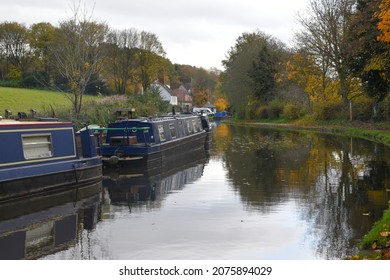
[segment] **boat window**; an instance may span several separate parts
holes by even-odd
[[[174,138],[176,138],[176,128],[174,123],[170,123],[169,126],[171,136],[172,140]]]
[[[189,121],[186,121],[188,133],[191,133],[192,131],[191,125]]]
[[[163,125],[158,125],[158,129],[159,135],[161,141],[166,141],[164,129]]]
[[[28,160],[31,159],[35,159],[51,157],[53,156],[52,145],[51,135],[49,134],[43,134],[45,135],[39,134],[41,135],[22,135],[22,142],[23,148],[24,158]]]
[[[197,125],[196,120],[192,120],[193,130],[195,132],[199,131],[198,130],[198,129]]]

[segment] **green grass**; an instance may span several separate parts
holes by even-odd
[[[362,248],[365,249],[375,249],[379,247],[389,247],[390,245],[390,209],[387,209],[384,213],[381,219],[382,220],[377,221],[371,230],[367,235],[365,235],[361,243]],[[390,204],[389,202],[389,206],[390,208]]]
[[[17,112],[25,112],[28,114],[30,114],[31,109],[37,110],[39,115],[43,115],[51,111],[51,106],[56,110],[58,109],[63,110],[67,110],[71,111],[72,106],[70,100],[63,93],[52,91],[46,90],[28,89],[16,88],[0,87],[0,115],[4,116],[4,112],[6,109],[11,110],[13,114],[17,114]],[[85,96],[85,101],[97,98],[98,97]]]

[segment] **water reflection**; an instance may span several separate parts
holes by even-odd
[[[158,169],[148,170],[139,170],[122,168],[114,170],[105,170],[105,175],[103,179],[103,184],[109,196],[109,203],[116,205],[128,205],[129,208],[140,206],[146,206],[147,208],[160,207],[160,202],[164,200],[165,196],[173,192],[181,190],[185,185],[195,181],[201,177],[203,173],[204,166],[208,159],[206,150],[199,150],[195,152],[189,152],[170,157]]]
[[[342,259],[355,253],[359,240],[381,216],[389,198],[389,187],[390,164],[389,149],[381,145],[362,140],[305,132],[281,131],[250,127],[228,126],[223,124],[216,127],[208,151],[178,155],[164,162],[158,170],[104,169],[103,191],[95,226],[92,230],[79,230],[71,246],[41,258],[48,259]]]
[[[381,145],[361,140],[310,133],[294,132],[284,132],[247,127],[231,127],[225,126],[221,128],[225,141],[218,140],[219,150],[224,159],[228,174],[248,211],[257,211],[263,213],[271,213],[276,206],[291,201],[297,204],[300,218],[307,225],[305,242],[309,241],[318,258],[333,259],[344,258],[356,252],[357,242],[371,227],[373,223],[381,217],[389,199],[389,149]]]
[[[71,247],[76,243],[77,235],[81,229],[88,230],[94,230],[98,219],[102,186],[101,182],[96,184],[82,187],[78,189],[34,198],[19,200],[0,204],[0,259],[7,260],[30,259],[37,259]]]

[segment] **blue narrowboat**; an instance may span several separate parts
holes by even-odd
[[[106,131],[105,141],[101,138],[99,142],[102,143],[99,148],[103,163],[112,166],[124,166],[145,167],[149,168],[160,167],[163,162],[169,158],[176,155],[190,150],[195,151],[201,149],[205,149],[205,141],[210,125],[206,116],[190,114],[183,114],[157,118],[125,119],[120,119],[105,128],[96,129],[102,134]]]
[[[97,182],[102,179],[102,170],[101,157],[97,155],[94,136],[91,130],[86,130],[80,134],[82,154],[77,154],[76,143],[76,136],[74,125],[69,122],[59,122],[53,119],[36,119],[28,121],[21,119],[19,120],[0,120],[0,202],[26,197],[35,196],[50,192],[77,188],[86,184]]]

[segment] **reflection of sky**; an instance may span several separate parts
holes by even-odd
[[[310,259],[314,258],[301,239],[305,230],[305,225],[298,220],[296,205],[293,201],[275,206],[271,212],[264,214],[253,211],[245,211],[249,208],[242,203],[238,194],[233,191],[221,162],[217,160],[212,160],[206,165],[202,178],[186,186],[181,190],[169,194],[163,202],[161,208],[152,211],[131,213],[127,206],[110,206],[114,218],[98,223],[96,231],[91,233],[92,255],[97,254],[96,258],[131,259]]]

